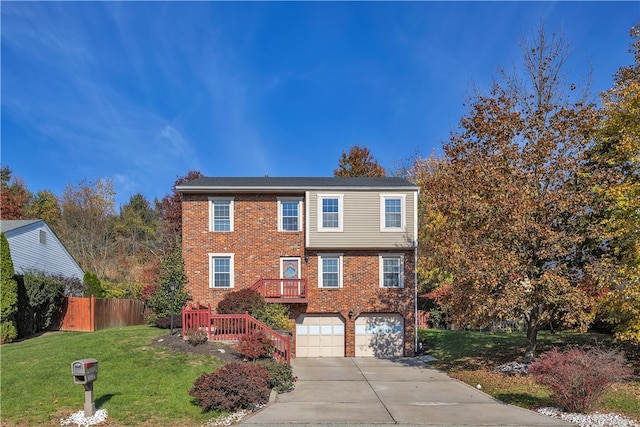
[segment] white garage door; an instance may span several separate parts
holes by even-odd
[[[371,357],[403,357],[403,352],[404,322],[402,316],[395,314],[364,314],[356,319],[355,329],[355,356],[358,357],[366,356]]]
[[[344,322],[339,316],[323,315],[300,315],[296,322],[296,357],[344,357],[345,353],[344,344],[345,340],[344,333]]]

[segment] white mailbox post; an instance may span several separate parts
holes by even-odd
[[[74,378],[74,384],[83,384],[85,391],[85,396],[84,411],[85,417],[89,417],[95,414],[95,404],[93,394],[93,382],[97,380],[98,374],[98,362],[96,359],[88,358],[75,361],[71,363],[72,374]]]

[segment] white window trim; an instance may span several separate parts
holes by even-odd
[[[405,275],[404,272],[404,254],[390,253],[380,253],[379,256],[379,287],[387,289],[399,289],[404,288]],[[398,287],[392,287],[384,285],[384,271],[383,260],[388,258],[400,259],[400,278]]]
[[[380,194],[380,232],[402,232],[406,231],[406,194]],[[385,201],[388,199],[400,199],[401,205],[401,227],[386,227],[385,214]]]
[[[219,233],[230,232],[234,231],[234,197],[209,197],[209,231]],[[217,202],[230,202],[229,206],[230,212],[230,230],[226,231],[218,231],[214,230],[214,204]]]
[[[318,216],[317,231],[320,232],[343,232],[343,213],[344,211],[343,194],[318,194],[317,203]],[[323,227],[323,220],[322,201],[326,199],[338,199],[338,227],[335,228]]]
[[[343,253],[324,253],[322,254],[318,254],[318,287],[326,289],[339,289],[343,288]],[[339,278],[338,282],[338,287],[329,286],[328,288],[323,285],[323,258],[338,258],[338,272]]]
[[[302,203],[302,197],[278,197],[278,232],[300,232],[302,229],[302,217],[301,213]],[[283,230],[283,215],[282,204],[285,203],[298,203],[298,230]]]
[[[234,288],[235,270],[234,265],[234,261],[235,253],[209,253],[209,288],[214,289],[230,289]],[[213,260],[216,258],[230,258],[230,287],[214,287],[214,277]]]

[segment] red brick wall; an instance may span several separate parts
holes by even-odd
[[[277,194],[262,195],[242,194],[234,196],[234,232],[209,232],[209,210],[208,197],[217,195],[194,195],[188,194],[183,196],[183,254],[188,282],[186,287],[194,302],[210,303],[214,309],[227,292],[250,287],[260,278],[280,278],[280,257],[301,257],[301,277],[308,280],[308,304],[291,306],[293,319],[303,313],[339,313],[345,320],[345,356],[355,356],[355,321],[361,313],[399,313],[405,318],[405,356],[414,355],[415,324],[414,311],[415,284],[414,279],[414,250],[404,251],[390,250],[391,253],[405,253],[405,287],[401,289],[380,289],[379,281],[379,251],[330,250],[307,251],[308,262],[305,261],[304,232],[277,232]],[[235,280],[234,289],[209,289],[209,253],[234,253]],[[343,287],[339,289],[318,289],[318,253],[343,253]],[[351,310],[355,314],[351,320],[348,315]],[[305,212],[304,202],[300,213]],[[304,218],[301,226],[304,230]]]

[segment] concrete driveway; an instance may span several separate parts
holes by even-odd
[[[571,426],[571,424],[527,410],[502,403],[479,391],[432,368],[415,358],[406,358],[394,360],[370,358],[299,358],[292,361],[293,372],[298,378],[295,390],[289,393],[279,394],[274,401],[261,410],[243,420],[242,424],[257,426],[264,425],[294,425],[353,426],[389,424],[409,426],[427,425],[456,426]]]

